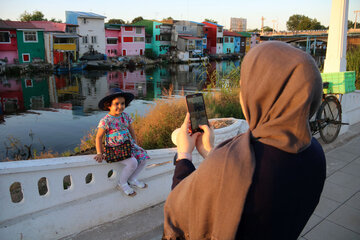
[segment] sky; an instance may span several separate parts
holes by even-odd
[[[273,28],[273,20],[278,21],[278,30],[286,30],[286,22],[292,14],[298,14],[305,15],[311,18],[316,18],[323,26],[329,26],[332,0],[221,0],[183,0],[179,1],[163,0],[134,0],[130,1],[116,0],[55,0],[0,0],[0,19],[19,20],[21,14],[26,11],[31,13],[36,10],[40,11],[49,19],[53,18],[60,19],[65,22],[65,10],[92,12],[106,16],[105,21],[112,18],[119,18],[129,22],[136,17],[141,16],[145,19],[152,19],[161,20],[170,16],[174,19],[181,20],[189,20],[201,22],[206,18],[216,20],[220,24],[228,28],[230,27],[230,17],[236,17],[247,18],[247,29],[261,28],[261,16],[265,18],[264,25]],[[360,0],[349,0],[349,6],[348,19],[355,22],[354,10],[360,10]],[[358,23],[360,23],[360,14],[358,14]]]

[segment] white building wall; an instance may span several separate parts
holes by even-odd
[[[78,32],[81,36],[79,39],[79,53],[80,57],[91,48],[91,45],[97,52],[105,54],[106,46],[105,36],[104,19],[100,19],[86,18],[86,23],[84,23],[84,18],[80,17],[78,19]],[[87,43],[83,43],[83,36],[87,36],[88,37],[88,41]],[[96,43],[92,43],[92,39],[90,38],[95,35],[97,39]]]

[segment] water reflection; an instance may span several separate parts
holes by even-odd
[[[10,135],[24,144],[29,141],[29,134],[32,133],[31,144],[38,147],[52,149],[58,152],[72,149],[80,143],[80,139],[85,135],[88,130],[95,127],[104,112],[99,111],[97,105],[100,99],[105,96],[109,88],[116,87],[135,94],[136,99],[126,111],[130,113],[144,114],[149,107],[146,103],[155,99],[160,98],[171,88],[174,95],[178,94],[183,91],[186,93],[205,89],[210,80],[210,76],[215,70],[221,75],[225,75],[235,67],[239,66],[239,61],[233,62],[213,62],[206,66],[200,63],[192,64],[149,67],[132,71],[93,71],[80,74],[48,75],[15,78],[15,77],[0,76],[0,161],[7,154],[4,144]],[[33,139],[39,139],[38,144]]]

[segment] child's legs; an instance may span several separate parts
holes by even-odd
[[[120,162],[125,165],[125,166],[122,171],[119,180],[119,182],[121,185],[126,184],[129,178],[134,172],[137,168],[138,167],[138,163],[136,159],[133,157],[126,159]]]
[[[144,168],[146,165],[146,160],[143,160],[143,161],[139,163],[136,169],[129,178],[129,180],[135,180],[139,174]]]

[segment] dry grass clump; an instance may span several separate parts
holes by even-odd
[[[181,126],[182,123],[187,110],[185,100],[184,98],[177,99],[173,98],[169,98],[171,99],[156,100],[156,104],[150,109],[148,113],[144,116],[135,115],[133,125],[137,139],[137,143],[141,146],[146,149],[155,149],[172,147],[174,146],[171,140],[171,135],[172,131]]]

